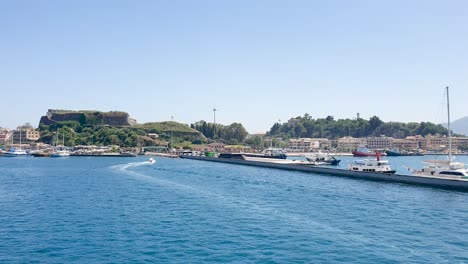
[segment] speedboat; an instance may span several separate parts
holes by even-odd
[[[348,165],[348,170],[354,171],[367,172],[381,173],[388,174],[393,174],[397,171],[392,169],[387,160],[380,160],[380,156],[378,154],[376,160],[368,160],[370,159],[362,160],[357,160],[352,163]]]
[[[156,162],[154,158],[150,158],[149,161],[150,164],[154,164]]]

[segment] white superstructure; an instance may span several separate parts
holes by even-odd
[[[385,173],[389,174],[393,174],[396,172],[391,167],[388,161],[386,160],[382,160],[381,161],[379,157],[377,159],[373,160],[366,159],[364,160],[357,160],[352,163],[348,165],[348,170],[356,171],[369,172]]]

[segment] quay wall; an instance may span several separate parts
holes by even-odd
[[[315,173],[352,178],[357,179],[379,181],[383,181],[401,183],[450,189],[454,189],[468,191],[468,180],[460,179],[452,179],[432,177],[415,176],[396,174],[387,174],[367,172],[350,171],[348,170],[322,167],[316,166],[310,166],[294,164],[281,164],[266,162],[252,161],[231,159],[215,158],[202,157],[181,155],[180,157],[182,158],[205,161],[225,163],[270,168],[293,171],[297,171]]]

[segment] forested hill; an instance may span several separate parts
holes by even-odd
[[[360,118],[356,119],[343,119],[335,120],[332,115],[325,118],[319,118],[315,119],[308,114],[303,115],[305,116],[292,118],[285,123],[275,123],[267,134],[271,136],[276,136],[286,138],[302,137],[333,138],[338,138],[346,136],[359,137],[379,136],[383,135],[396,138],[404,138],[407,136],[415,135],[440,134],[442,135],[447,134],[447,129],[442,126],[428,122],[423,122],[419,123],[413,122],[409,123],[395,122],[384,122],[375,115],[368,120]]]
[[[91,125],[87,124],[83,125],[76,121],[61,121],[50,125],[40,124],[39,129],[41,132],[41,141],[46,143],[53,144],[58,141],[60,145],[63,136],[66,146],[85,145],[118,145],[122,147],[151,146],[166,145],[172,142],[177,145],[183,142],[205,142],[206,138],[199,132],[183,124],[171,121],[140,124],[125,127],[104,125]],[[150,133],[158,135],[156,137],[149,137]]]

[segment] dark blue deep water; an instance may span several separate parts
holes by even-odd
[[[393,183],[377,182],[278,170],[180,159],[157,158],[157,163],[151,166],[146,161],[148,157],[128,158],[0,158],[0,263],[210,263],[468,263],[468,193],[463,192]],[[419,157],[393,159],[401,171],[401,163],[415,163]]]

